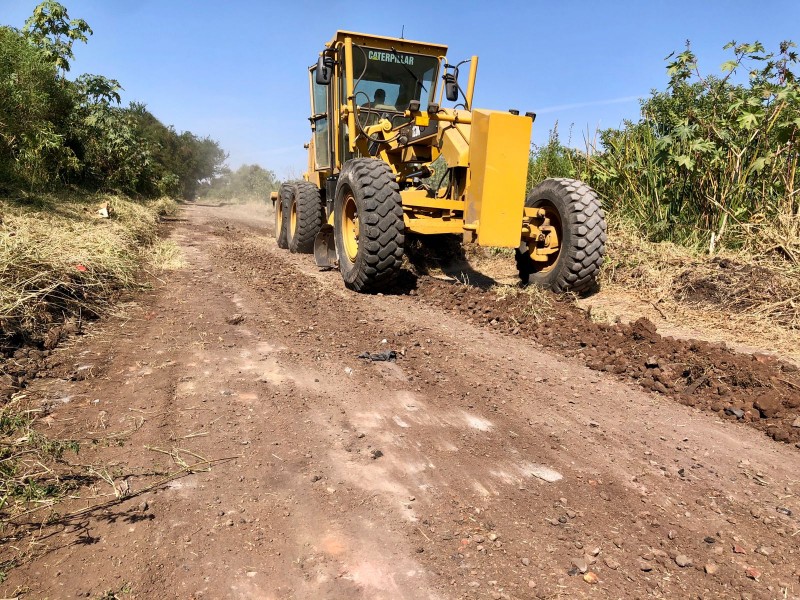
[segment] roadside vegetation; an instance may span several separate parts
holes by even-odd
[[[800,87],[795,74],[798,57],[793,42],[784,42],[772,53],[759,44],[731,43],[725,47],[732,53],[717,75],[703,73],[690,47],[668,58],[668,86],[642,101],[640,119],[597,132],[581,151],[572,147],[572,139],[563,144],[556,129],[546,144],[532,149],[529,171],[529,187],[547,177],[574,177],[590,183],[602,197],[609,224],[607,258],[601,280],[605,288],[633,293],[667,312],[679,305],[697,308],[719,323],[733,316],[734,326],[746,322],[755,327],[767,324],[795,332],[800,326],[800,138]]]

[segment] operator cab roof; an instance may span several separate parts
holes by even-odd
[[[393,48],[399,52],[424,54],[435,56],[445,56],[448,48],[446,45],[423,42],[398,38],[382,36],[339,30],[331,41],[325,46],[333,48],[335,45],[344,43],[345,38],[350,37],[354,44],[370,47],[389,50]]]

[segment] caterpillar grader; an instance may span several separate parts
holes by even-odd
[[[299,253],[313,253],[320,268],[338,268],[347,288],[360,292],[376,292],[390,286],[401,267],[407,235],[459,234],[466,243],[516,249],[516,262],[522,282],[538,284],[557,292],[582,292],[593,284],[603,260],[606,231],[605,217],[596,193],[584,183],[570,179],[546,179],[525,196],[532,126],[536,114],[473,108],[472,104],[478,64],[477,56],[453,65],[448,62],[444,45],[339,30],[309,69],[312,133],[308,148],[308,168],[301,181],[286,182],[271,196],[275,211],[275,234],[278,246]],[[459,80],[459,69],[470,64],[465,88]]]

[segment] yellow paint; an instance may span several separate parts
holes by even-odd
[[[467,86],[465,94],[466,100],[466,106],[471,110],[473,105],[472,101],[473,101],[474,90],[476,79],[478,63],[478,56],[472,55],[470,63],[470,68]]]
[[[433,234],[461,234],[463,230],[463,220],[459,219],[446,220],[433,218],[429,219],[413,218],[409,218],[406,222],[407,229],[414,233],[426,235]]]
[[[464,201],[444,199],[430,198],[425,191],[421,190],[410,189],[401,191],[402,203],[404,207],[408,207],[427,208],[440,210],[463,211],[465,205]]]
[[[345,65],[346,101],[350,108],[347,115],[349,136],[349,148],[351,152],[355,151],[355,140],[357,132],[356,126],[355,115],[354,83],[353,76],[353,45],[351,37],[345,37],[344,41],[345,57]],[[334,84],[336,80],[332,80],[330,85]]]
[[[470,162],[470,124],[449,126],[444,130],[442,136],[441,153],[445,161],[448,168],[469,166]]]
[[[520,242],[521,219],[523,214],[529,150],[532,122],[530,118],[518,116],[505,112],[482,110],[474,110],[472,116],[470,163],[471,183],[466,195],[465,222],[478,222],[477,241],[482,246],[517,247]]]

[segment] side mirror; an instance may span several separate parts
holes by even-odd
[[[447,100],[453,102],[458,100],[459,92],[456,76],[451,73],[447,73],[444,75],[445,85],[445,93]]]
[[[331,81],[333,72],[334,62],[333,58],[323,54],[319,57],[315,73],[315,80],[318,85],[329,85]]]

